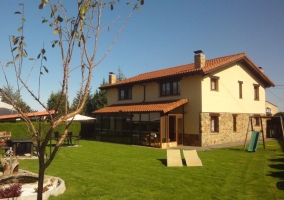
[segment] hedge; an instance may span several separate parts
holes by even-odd
[[[6,131],[11,132],[11,139],[15,139],[30,138],[28,130],[25,122],[3,122],[5,123],[0,123],[0,131]],[[68,132],[72,132],[73,136],[80,136],[83,138],[87,138],[91,137],[94,130],[94,123],[90,123],[72,122],[68,129]],[[34,125],[37,131],[38,130],[40,125],[41,129],[40,133],[41,132],[43,136],[44,137],[50,125],[49,123],[43,123],[39,124],[39,122],[33,122]],[[55,131],[57,131],[61,134],[63,133],[65,128],[65,124],[63,123],[56,127]]]

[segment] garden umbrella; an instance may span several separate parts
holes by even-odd
[[[73,118],[73,121],[93,121],[97,119],[95,118],[94,118],[78,114],[74,115],[76,116],[67,119],[67,121],[71,121]]]

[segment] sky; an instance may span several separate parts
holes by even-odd
[[[138,74],[194,62],[194,50],[202,50],[208,59],[244,52],[258,66],[262,67],[267,76],[277,85],[266,89],[266,100],[277,106],[280,111],[284,112],[284,11],[284,0],[216,0],[212,1],[204,0],[145,0],[144,6],[140,6],[140,11],[135,11],[123,30],[107,57],[94,69],[91,90],[92,95],[104,80],[108,80],[109,72],[117,73],[120,67],[125,77],[129,78]],[[41,99],[45,104],[52,92],[57,92],[61,86],[62,73],[61,56],[58,48],[51,48],[51,41],[57,38],[47,24],[42,24],[42,17],[49,18],[50,12],[48,8],[38,10],[39,0],[22,1],[16,0],[0,1],[0,60],[10,83],[15,87],[15,76],[11,67],[5,67],[6,63],[12,60],[8,36],[20,34],[16,30],[21,26],[20,15],[15,15],[14,11],[21,11],[20,3],[24,3],[24,10],[26,22],[24,26],[25,40],[27,44],[28,57],[36,57],[43,46],[45,47],[47,60],[44,64],[50,71],[41,76],[41,87],[39,91],[39,62],[34,67],[33,73],[29,76],[33,63],[29,61],[24,62],[23,75],[29,78],[27,82],[30,89],[40,96]],[[100,59],[111,43],[113,38],[132,9],[131,5],[125,5],[129,0],[116,1],[113,12],[107,6],[102,15],[102,25],[109,28],[104,29],[99,39],[99,48],[96,60]],[[80,71],[73,70],[70,74],[70,87],[69,102],[73,100],[80,87]],[[40,111],[44,109],[37,104],[29,94],[23,90],[22,94],[23,99],[29,104],[31,108]],[[70,17],[76,13],[76,0],[62,0]],[[79,62],[79,53],[75,53],[70,67],[75,68]],[[0,86],[5,85],[5,78],[1,68],[0,77]],[[111,23],[117,16],[121,16],[115,23]]]

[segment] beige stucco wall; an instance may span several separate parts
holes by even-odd
[[[238,65],[228,67],[224,70],[213,73],[210,75],[219,77],[218,83],[219,89],[218,91],[210,91],[210,77],[208,76],[204,77],[202,84],[202,112],[214,112],[249,113],[254,113],[265,114],[265,90],[257,78],[241,64],[236,64]],[[254,89],[253,84],[260,84],[259,91],[259,101],[254,100]],[[243,81],[242,88],[243,99],[239,99],[239,85],[238,81]]]
[[[145,88],[145,101],[161,101],[161,100],[159,97],[159,84],[156,82],[149,82],[151,83],[146,83],[142,85],[134,85],[132,88],[132,99],[130,100],[119,100],[118,97],[118,89],[113,88],[109,89],[108,90],[107,95],[108,99],[108,105],[117,104],[136,103],[140,102],[139,103],[144,101],[144,86]],[[168,100],[173,98],[172,96],[171,98],[161,99],[163,100]]]
[[[188,103],[184,105],[184,112],[185,110],[184,119],[184,133],[187,134],[198,134],[200,133],[199,128],[199,115],[201,111],[202,107],[201,106],[201,81],[202,77],[200,76],[191,76],[187,77],[184,77],[181,81],[181,94],[182,98],[186,98],[190,101]]]
[[[278,107],[275,105],[267,101],[266,101],[265,105],[265,109],[267,107],[271,109],[271,114],[273,115],[277,113],[278,113]]]

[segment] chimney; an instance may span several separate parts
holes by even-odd
[[[205,66],[205,56],[202,51],[203,50],[198,50],[193,52],[195,53],[194,57],[194,65],[196,69],[201,68]]]
[[[109,72],[109,84],[114,84],[116,81],[116,74],[112,72]]]
[[[262,67],[259,67],[260,70],[263,74],[264,72],[264,71]]]

